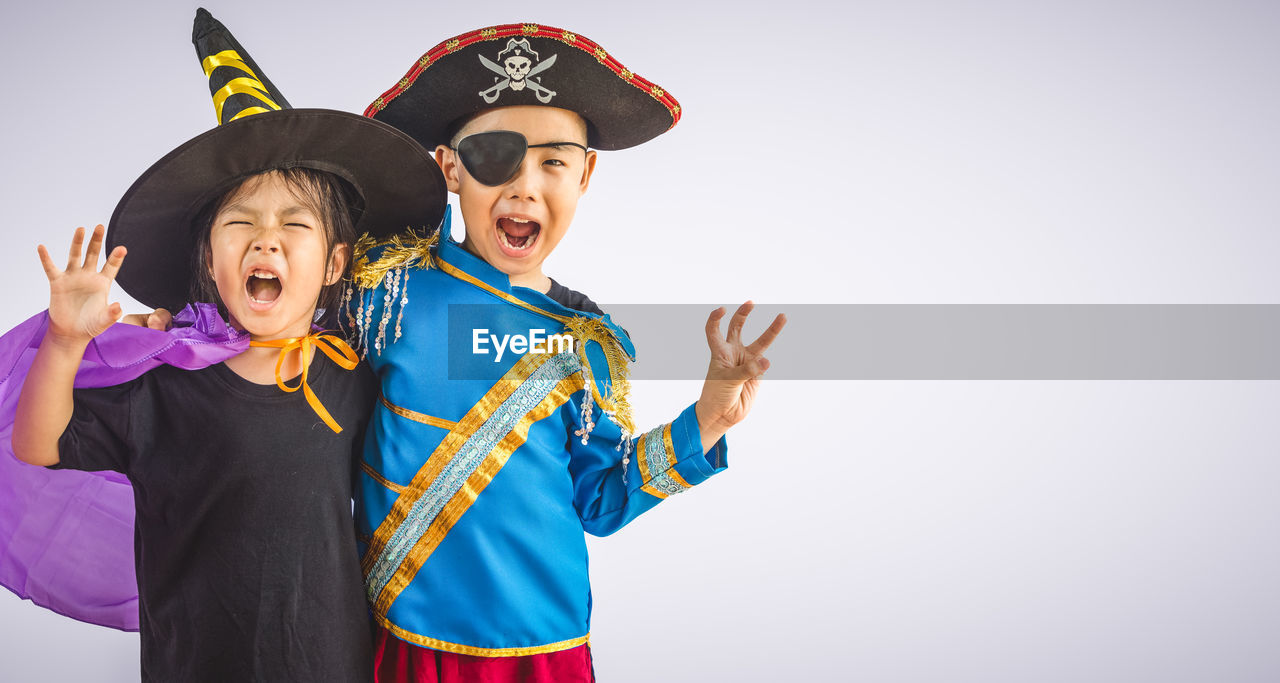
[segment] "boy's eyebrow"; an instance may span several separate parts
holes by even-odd
[[[586,151],[587,147],[580,143],[565,141],[559,141],[536,144],[529,144],[527,148],[542,148],[553,147],[561,151],[569,147],[580,149]]]

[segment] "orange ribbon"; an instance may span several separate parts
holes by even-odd
[[[309,404],[317,415],[336,433],[340,433],[342,429],[323,406],[307,383],[310,361],[313,355],[313,348],[321,351],[340,367],[347,370],[355,369],[359,360],[352,348],[342,339],[329,333],[321,331],[302,337],[250,342],[250,347],[268,347],[281,349],[276,366],[276,384],[283,391],[291,393],[301,388]],[[299,384],[291,387],[286,384],[280,372],[288,354],[296,349],[300,350],[302,357],[302,370]]]

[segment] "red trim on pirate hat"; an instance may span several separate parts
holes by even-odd
[[[579,113],[588,122],[588,145],[609,151],[639,145],[670,129],[680,120],[681,108],[676,99],[662,88],[632,72],[599,45],[580,35],[558,28],[528,23],[501,25],[469,32],[444,41],[426,52],[399,82],[366,108],[365,115],[391,124],[408,133],[428,148],[449,143],[446,137],[453,123],[472,114],[500,106],[527,105],[558,107]]]

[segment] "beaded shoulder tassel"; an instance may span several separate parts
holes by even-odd
[[[580,436],[582,445],[587,445],[589,436],[594,429],[593,412],[594,405],[592,388],[593,382],[590,366],[586,364],[581,364],[584,383],[584,394],[580,406],[580,414],[582,427],[574,432],[576,436]]]
[[[429,268],[434,265],[431,253],[438,241],[438,232],[424,238],[412,232],[404,232],[379,243],[367,235],[358,240],[353,250],[354,264],[352,278],[354,286],[360,290],[360,304],[356,312],[355,321],[362,358],[367,356],[371,345],[375,355],[379,355],[390,344],[401,338],[404,310],[409,301],[408,292],[409,274],[413,268]],[[375,305],[374,290],[383,287],[382,308],[376,327],[373,318]],[[381,249],[377,259],[370,262],[368,255],[374,249]],[[393,316],[395,321],[392,339],[388,340],[387,335]]]
[[[615,450],[622,453],[622,477],[625,486],[632,449],[631,437],[635,433],[629,398],[629,357],[609,327],[598,319],[581,316],[566,321],[565,329],[577,342],[575,350],[580,360],[583,371],[585,390],[581,407],[583,427],[575,432],[585,446],[594,424],[591,420],[593,404],[598,404],[603,414],[619,426],[621,434]],[[590,340],[599,345],[605,357],[608,374],[608,392],[602,395],[595,383],[585,345]]]

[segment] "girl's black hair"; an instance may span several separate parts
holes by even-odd
[[[338,244],[353,246],[356,240],[355,225],[363,208],[362,199],[350,184],[333,173],[304,167],[291,167],[266,171],[246,177],[226,192],[207,203],[194,217],[191,228],[197,232],[192,257],[191,302],[215,303],[223,317],[228,315],[211,274],[211,232],[214,220],[220,210],[247,192],[252,191],[268,174],[277,174],[290,192],[319,218],[326,246],[326,267]],[[330,329],[335,326],[346,273],[344,277],[322,288],[316,306],[326,312],[317,323]],[[348,258],[347,272],[352,264]]]

